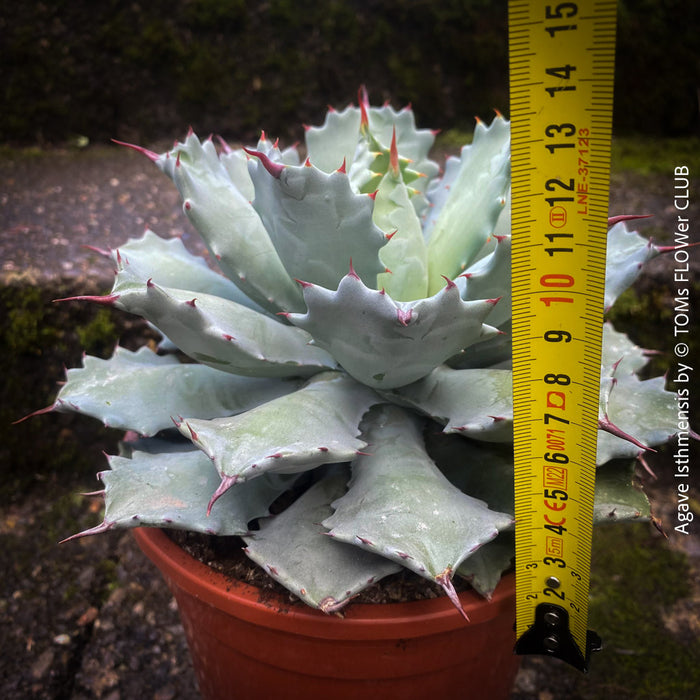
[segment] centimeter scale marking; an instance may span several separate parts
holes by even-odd
[[[604,295],[616,18],[615,0],[579,0],[572,2],[509,0],[509,44],[511,101],[513,362],[515,476],[517,636],[516,654],[549,654],[587,671],[591,651],[601,648],[598,636],[587,630]]]

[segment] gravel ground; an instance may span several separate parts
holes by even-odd
[[[45,699],[168,700],[198,698],[195,681],[175,603],[152,565],[145,559],[128,533],[113,533],[56,546],[58,540],[99,521],[99,501],[76,495],[92,487],[83,472],[59,480],[56,474],[37,475],[36,486],[0,505],[0,568],[0,696],[6,700]],[[101,249],[113,247],[148,226],[163,236],[183,235],[186,243],[197,249],[196,239],[181,212],[177,192],[149,161],[128,151],[104,147],[79,152],[11,153],[0,164],[0,275],[4,285],[22,283],[52,287],[65,282],[78,287],[87,284],[109,288],[112,273],[98,255],[83,248],[86,243]],[[651,226],[661,240],[673,232],[672,178],[639,181],[632,176],[615,180],[611,212],[652,212],[657,216]],[[573,672],[552,660],[526,659],[513,691],[512,700],[553,700],[594,696],[579,693]],[[693,591],[679,602],[683,629],[700,633],[697,624],[700,601],[698,567],[700,552],[696,538],[672,538],[668,546],[683,550],[688,557]],[[668,479],[656,484],[657,515],[672,517]],[[87,447],[101,466],[100,450],[113,447],[114,438],[96,440]],[[669,279],[668,261],[656,260],[650,274],[662,283]],[[37,436],[53,415],[36,418]],[[697,221],[697,201],[690,215]],[[12,468],[2,464],[3,474]]]

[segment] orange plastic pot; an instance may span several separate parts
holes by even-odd
[[[191,557],[159,529],[137,528],[134,535],[142,550],[159,568],[177,600],[202,695],[207,700],[245,700],[262,697],[312,700],[331,697],[335,700],[406,700],[456,696],[473,700],[498,700],[509,696],[520,658],[513,655],[515,608],[514,575],[505,576],[490,602],[469,591],[459,595],[471,622],[466,623],[446,598],[387,605],[354,604],[347,607],[343,617],[329,616],[302,605],[289,605],[289,601],[240,582],[231,580]]]

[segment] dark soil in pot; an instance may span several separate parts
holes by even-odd
[[[194,533],[187,531],[170,530],[166,532],[170,538],[196,559],[231,579],[245,582],[264,591],[274,592],[289,600],[291,604],[306,605],[254,563],[248,559],[242,549],[245,545],[242,539],[235,537],[224,537]],[[445,596],[440,586],[405,569],[400,572],[387,577],[367,588],[354,598],[352,602],[375,604],[396,603],[430,599]],[[453,582],[458,593],[472,588],[467,581],[457,576]]]

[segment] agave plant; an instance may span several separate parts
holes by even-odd
[[[326,612],[337,611],[364,588],[403,567],[440,585],[459,608],[452,577],[460,576],[488,598],[513,558],[513,488],[510,302],[509,122],[498,113],[489,125],[477,120],[473,141],[441,168],[428,157],[436,132],[417,128],[410,108],[371,107],[362,91],[359,106],[328,112],[321,127],[305,127],[305,158],[294,147],[283,151],[263,134],[255,148],[235,148],[190,134],[163,155],[138,147],[179,189],[186,215],[200,234],[219,273],[177,239],[164,240],[149,230],[116,250],[101,252],[112,260],[117,274],[110,295],[80,298],[141,315],[164,336],[158,351],[117,349],[109,360],[86,356],[82,368],[71,369],[50,411],[77,411],[139,436],[98,475],[104,485],[105,514],[102,523],[73,537],[144,525],[243,538],[247,555],[303,601]],[[641,381],[636,374],[646,361],[644,352],[606,323],[603,352],[595,516],[598,522],[648,517],[648,500],[632,485],[636,458],[676,432],[674,395],[664,390],[664,378]],[[661,251],[617,220],[608,233],[606,306],[633,282],[643,263]],[[280,513],[270,516],[270,505],[293,488],[300,495]]]

